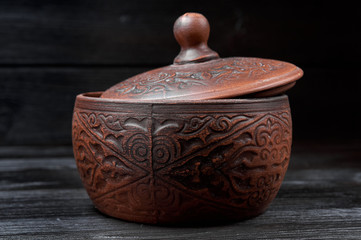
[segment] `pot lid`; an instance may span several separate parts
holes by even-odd
[[[293,86],[298,79],[302,77],[303,71],[299,68],[291,63],[275,60],[259,58],[242,57],[220,58],[218,54],[209,48],[207,44],[210,28],[208,21],[202,14],[196,13],[187,13],[177,19],[174,25],[174,35],[181,47],[180,53],[174,60],[173,64],[165,67],[159,68],[139,74],[123,81],[113,86],[104,92],[101,96],[103,98],[146,101],[172,99],[182,99],[193,100],[227,98],[236,97],[250,94],[263,97],[276,95],[284,92]]]

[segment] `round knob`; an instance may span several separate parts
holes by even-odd
[[[196,13],[186,13],[177,19],[174,25],[173,32],[174,30],[174,35],[177,41],[181,46],[181,50],[177,57],[174,59],[174,63],[181,64],[207,61],[212,59],[219,58],[219,55],[208,47],[207,43],[209,36],[210,31],[210,27],[208,21],[202,14]]]

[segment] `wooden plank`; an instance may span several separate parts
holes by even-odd
[[[112,67],[51,67],[43,68],[21,67],[0,68],[0,145],[36,145],[40,144],[53,145],[61,144],[66,145],[71,145],[71,124],[72,112],[76,95],[83,92],[104,90],[116,83],[131,76],[149,69],[144,67],[126,67],[122,68]],[[360,137],[354,132],[361,132],[361,126],[358,121],[358,112],[354,110],[354,104],[360,101],[358,90],[361,86],[359,81],[347,86],[340,79],[353,79],[353,69],[305,68],[306,74],[289,93],[294,126],[294,140],[307,139],[356,139]]]
[[[111,238],[124,239],[359,239],[361,232],[361,166],[359,162],[360,148],[350,148],[339,145],[331,150],[325,145],[320,148],[313,146],[303,145],[293,155],[289,170],[279,193],[267,212],[260,216],[246,221],[210,226],[189,226],[167,227],[146,225],[127,222],[105,216],[97,211],[93,206],[81,184],[72,158],[46,158],[42,159],[34,158],[24,159],[20,158],[10,159],[6,158],[0,159],[0,239],[107,239]],[[354,156],[346,165],[342,160]],[[308,153],[302,149],[311,149]],[[331,167],[326,163],[331,162]]]
[[[354,72],[349,68],[333,68],[327,67],[323,68],[320,67],[316,68],[304,68],[305,74],[287,94],[290,100],[294,130],[294,136],[296,140],[300,138],[309,140],[316,139],[331,139],[340,141],[342,139],[360,139],[360,135],[354,133],[361,133],[361,126],[358,122],[358,111],[354,110],[355,106],[361,104],[361,98],[359,98],[359,89],[361,89],[361,82],[356,80],[354,76]]]
[[[90,91],[101,91],[122,80],[141,72],[148,70],[148,68],[116,68],[112,67],[90,68],[75,68],[71,67],[59,68],[54,67],[44,68],[33,68],[22,67],[18,68],[0,68],[0,87],[1,91],[0,100],[0,145],[27,145],[48,144],[52,145],[65,144],[71,144],[71,121],[75,98],[77,94]]]
[[[357,23],[358,17],[357,8],[347,4],[313,2],[308,4],[304,3],[295,4],[288,1],[239,1],[235,0],[219,1],[215,4],[205,0],[197,1],[183,0],[167,1],[163,0],[147,1],[65,1],[57,0],[51,1],[39,0],[35,1],[23,0],[24,1],[4,0],[0,2],[0,64],[159,64],[163,65],[171,62],[180,49],[172,36],[172,27],[176,18],[187,11],[196,11],[201,12],[208,17],[212,28],[210,45],[224,57],[231,56],[253,56],[273,58],[291,61],[297,64],[338,66],[351,64],[357,62],[360,51],[358,47],[360,40]]]
[[[22,145],[22,146],[15,145],[13,146],[0,146],[0,158],[35,158],[35,157],[39,158],[54,157],[54,156],[58,157],[62,157],[67,156],[65,157],[73,156],[73,151],[71,146],[69,145],[64,145],[46,146],[46,148],[43,147],[45,146],[26,146]]]

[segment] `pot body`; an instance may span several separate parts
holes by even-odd
[[[288,99],[286,95],[275,97],[251,99],[232,99],[139,103],[99,98],[100,92],[77,95],[74,111],[72,131],[74,154],[80,177],[94,205],[102,212],[108,215],[130,221],[146,223],[169,223],[229,220],[240,220],[256,216],[265,211],[278,192],[286,172],[290,157],[292,137],[292,124]]]

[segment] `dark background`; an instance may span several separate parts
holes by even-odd
[[[301,1],[187,1],[183,0],[167,1],[100,1],[32,0],[26,1],[0,0],[0,145],[5,146],[32,145],[30,146],[71,145],[71,121],[73,105],[76,95],[83,92],[104,90],[118,82],[144,71],[172,63],[174,57],[178,54],[179,48],[173,36],[172,30],[174,21],[185,12],[192,11],[203,13],[209,20],[211,27],[209,45],[223,57],[238,56],[263,57],[291,62],[304,69],[305,75],[288,94],[290,98],[294,124],[294,141],[313,141],[311,142],[359,140],[361,131],[359,116],[360,102],[360,40],[359,7],[337,1],[314,1],[308,4]]]

